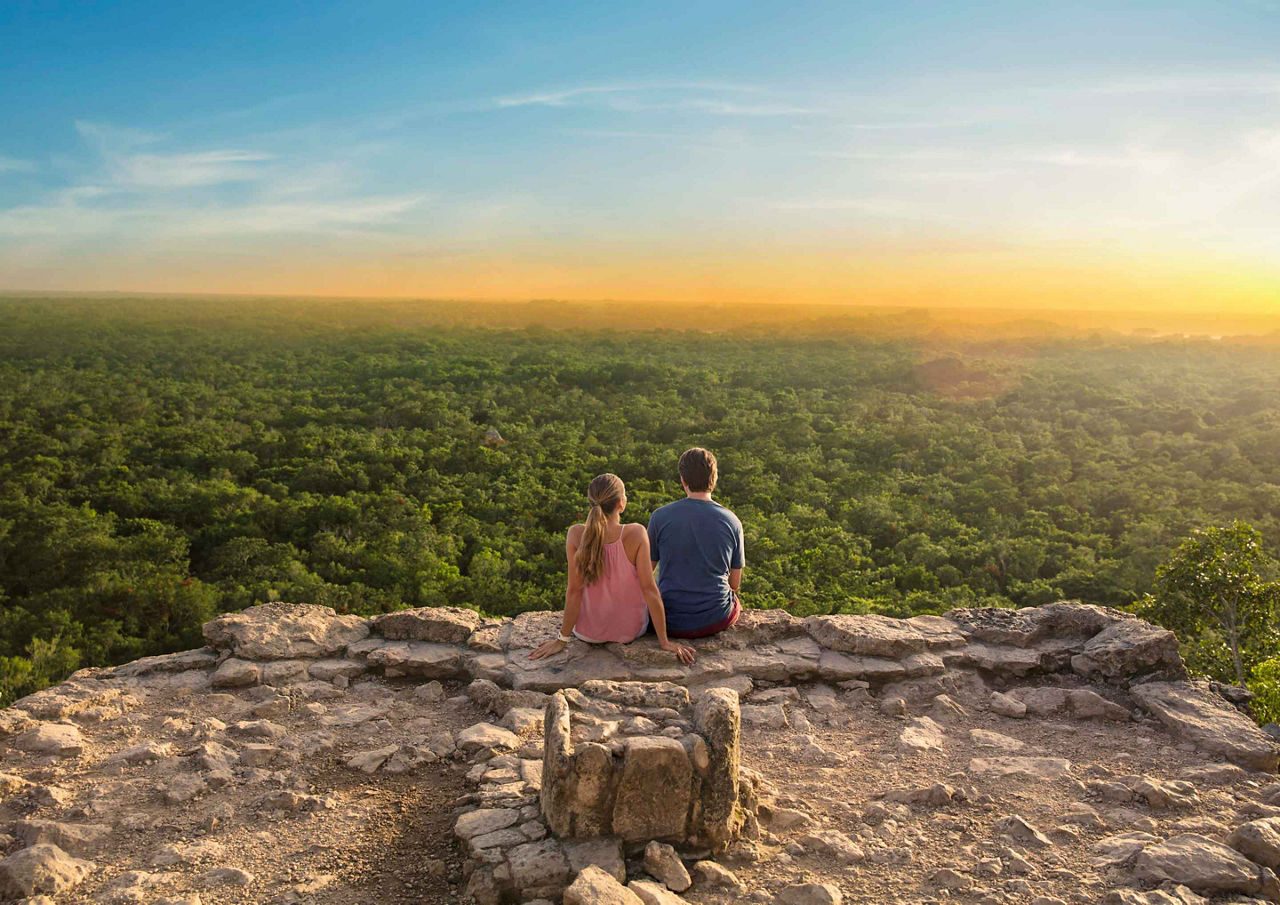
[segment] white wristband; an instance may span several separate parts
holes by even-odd
[[[566,635],[562,634],[558,636],[558,640],[567,645],[569,643],[574,639],[571,635]]]

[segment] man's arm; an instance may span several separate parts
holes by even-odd
[[[738,592],[741,582],[742,572],[742,568],[734,568],[729,571],[728,580],[729,587],[735,592]]]

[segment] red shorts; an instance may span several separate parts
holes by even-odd
[[[692,639],[710,636],[720,632],[734,625],[740,616],[741,608],[737,593],[735,593],[733,606],[730,613],[725,619],[706,627],[686,632],[676,632],[668,631],[668,637],[673,638]]]

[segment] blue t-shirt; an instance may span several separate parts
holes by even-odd
[[[744,542],[741,522],[730,510],[713,501],[685,498],[661,507],[652,514],[648,526],[651,559],[659,564],[658,585],[663,601],[669,630],[679,632],[695,631],[721,621],[729,616],[733,605],[733,593],[728,584],[728,572],[744,566]]]

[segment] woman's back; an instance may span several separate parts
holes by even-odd
[[[595,642],[631,642],[648,628],[648,613],[634,561],[638,540],[628,544],[628,526],[620,526],[617,538],[602,545],[603,567],[597,580],[584,587],[581,610],[573,630],[575,635],[583,640]]]

